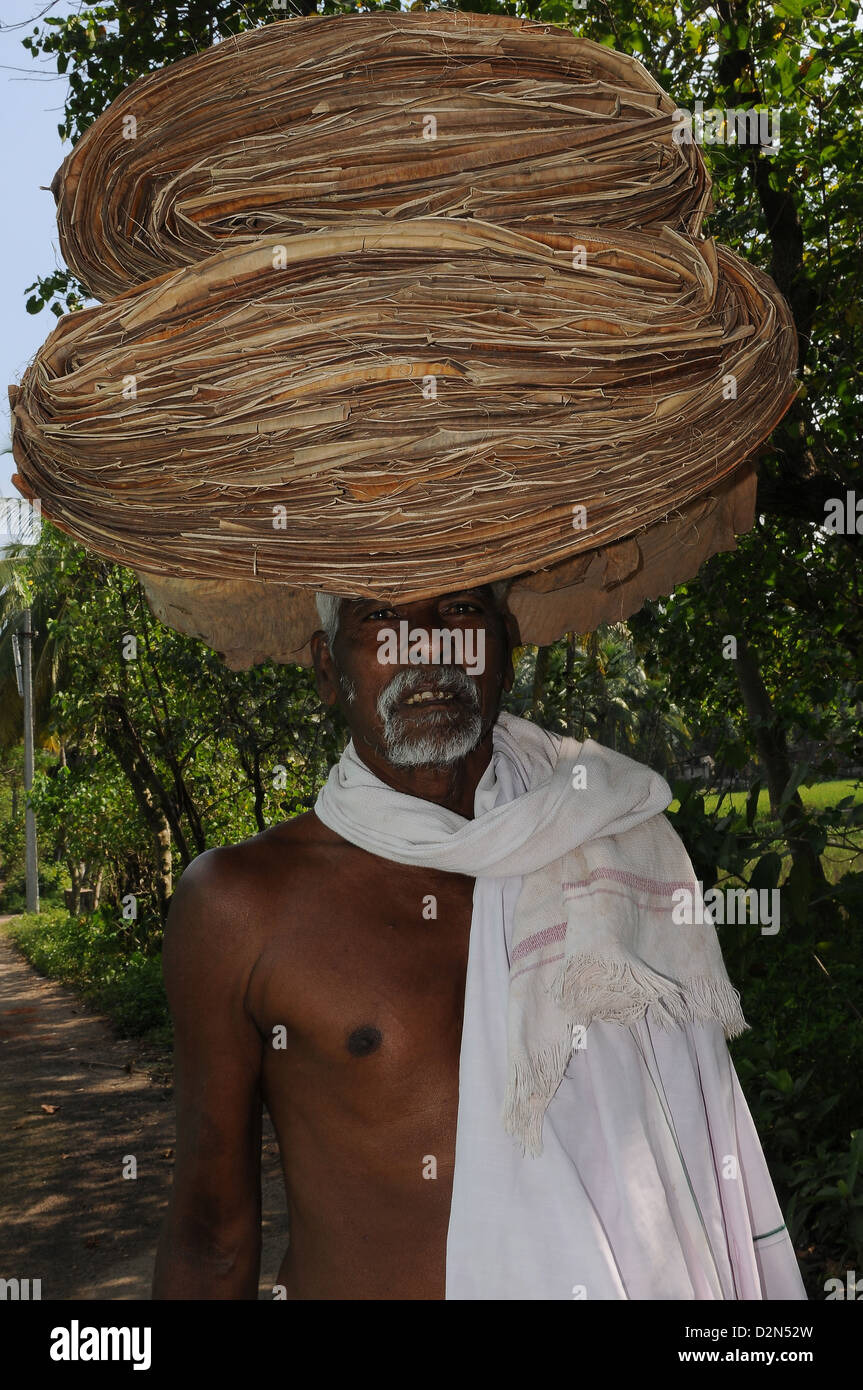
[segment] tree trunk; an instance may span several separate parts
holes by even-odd
[[[575,633],[570,631],[566,635],[565,664],[565,708],[566,730],[568,738],[574,737],[574,667]]]
[[[531,718],[536,720],[543,706],[550,662],[551,646],[539,646],[537,651],[531,699],[530,714]]]
[[[801,799],[796,789],[783,811],[779,810],[783,793],[792,774],[785,732],[777,718],[756,657],[743,636],[738,633],[734,667],[745,710],[752,732],[760,762],[766,776],[772,813],[779,816],[792,862],[792,876],[808,882],[810,896],[826,889],[827,882],[819,855],[815,851],[808,833],[808,819]],[[718,575],[708,566],[700,570],[699,581],[716,618],[720,632],[734,633],[734,626],[729,615],[731,606],[726,600]]]
[[[80,908],[81,882],[80,866],[75,862],[69,862],[67,865],[69,871],[71,882],[72,901],[70,911],[72,915],[78,915]]]
[[[106,700],[106,705],[117,717],[117,723],[113,726],[106,720],[105,737],[129,781],[148,824],[156,834],[161,828],[161,820],[156,824],[156,806],[161,807],[161,818],[167,821],[184,865],[191,862],[192,856],[181,823],[178,809],[148,757],[122,700],[118,696]],[[147,800],[143,796],[143,791],[147,791]]]
[[[166,918],[173,890],[172,871],[172,846],[170,825],[162,813],[160,827],[156,833],[155,838],[157,860],[156,887],[160,912],[163,922]]]
[[[589,636],[587,648],[591,663],[591,677],[592,699],[596,720],[596,740],[610,747],[616,747],[616,731],[609,725],[609,703],[607,686],[602,666],[602,655],[598,631],[594,630]]]
[[[252,778],[254,790],[254,815],[259,832],[263,833],[267,827],[263,812],[265,797],[265,792],[261,776],[260,751],[257,744],[254,749],[252,765]]]
[[[139,808],[151,834],[154,853],[154,884],[161,917],[165,921],[172,893],[171,824],[162,805],[158,802],[141,774],[134,751],[116,728],[106,730],[106,741],[116,756],[129,782]],[[183,839],[182,855],[184,864],[190,863],[188,849]]]
[[[791,774],[791,768],[784,731],[776,727],[772,705],[755,658],[742,637],[738,637],[735,669],[746,713],[752,727],[757,750],[765,772],[772,814],[777,817],[782,796]]]

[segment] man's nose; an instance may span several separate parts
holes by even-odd
[[[426,602],[422,601],[412,606],[406,614],[410,644],[412,654],[419,652],[421,660],[417,662],[415,654],[412,658],[411,665],[414,669],[418,665],[429,666],[439,670],[440,660],[440,653],[435,663],[432,637],[432,633],[439,625],[436,605],[432,599]]]
[[[430,627],[418,624],[412,629],[415,638],[411,642],[412,665],[434,666],[433,653],[433,647]],[[416,660],[416,653],[419,653],[419,660]]]

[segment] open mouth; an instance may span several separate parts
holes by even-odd
[[[400,702],[403,708],[434,706],[444,704],[461,704],[460,698],[450,691],[441,689],[425,689],[413,693]]]

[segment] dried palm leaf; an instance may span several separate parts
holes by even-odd
[[[195,263],[230,243],[254,241],[262,235],[290,236],[380,215],[389,221],[434,215],[474,218],[525,232],[595,226],[656,230],[663,224],[698,235],[703,215],[711,210],[710,180],[698,145],[680,143],[674,105],[638,60],[552,26],[499,15],[381,12],[362,16],[312,17],[269,24],[138,78],[87,130],[54,178],[60,241],[65,260],[96,298],[104,299],[174,268]]]
[[[135,81],[82,137],[53,182],[64,257],[94,295],[116,300],[62,320],[11,395],[18,485],[60,526],[94,550],[138,569],[155,612],[180,630],[205,638],[235,667],[266,659],[308,661],[316,590],[406,600],[512,576],[510,602],[525,641],[541,642],[634,612],[646,598],[667,593],[752,523],[756,484],[750,460],[795,397],[796,337],[788,308],[769,277],[699,233],[713,200],[699,147],[676,141],[675,105],[636,60],[550,26],[494,15],[376,13],[271,23]]]

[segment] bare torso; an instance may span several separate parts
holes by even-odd
[[[458,1096],[458,1068],[473,887],[471,878],[386,861],[345,842],[310,813],[225,853],[245,858],[240,877],[262,886],[248,908],[258,914],[257,951],[246,994],[246,1007],[263,1038],[262,1093],[278,1136],[288,1199],[291,1239],[279,1276],[289,1299],[441,1299],[444,1295],[445,1249],[451,1195]]]
[[[154,1298],[256,1299],[260,1264],[260,1116],[266,1104],[278,1135],[289,1209],[290,1245],[278,1276],[290,1300],[443,1300],[458,1101],[459,1060],[474,879],[392,862],[352,846],[309,813],[242,843],[204,853],[185,871],[172,901],[163,948],[164,975],[175,1028],[176,1157],[173,1188],[156,1259]],[[325,708],[340,707],[367,770],[395,791],[472,818],[477,787],[493,756],[494,728],[503,694],[513,683],[511,655],[518,629],[490,585],[397,604],[374,598],[348,600],[339,607],[338,633],[311,637],[318,691]],[[425,633],[442,628],[474,635],[485,656],[473,669],[440,668],[431,649],[399,670],[381,659],[381,637],[397,616]]]

